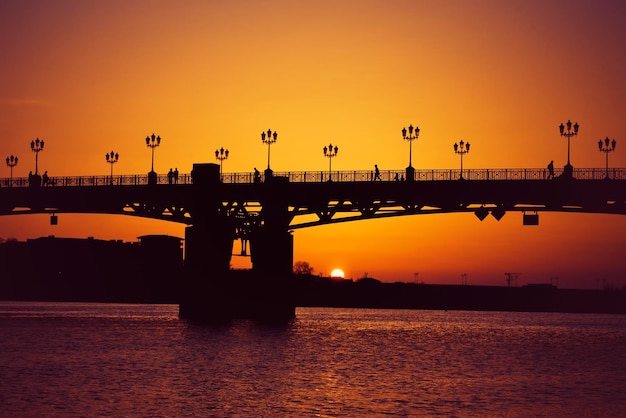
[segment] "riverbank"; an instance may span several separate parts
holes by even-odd
[[[599,313],[626,314],[626,291],[613,289],[599,290],[561,289],[549,284],[526,285],[519,287],[421,284],[413,283],[384,283],[371,279],[364,279],[357,281],[304,276],[296,279],[296,306],[317,307],[371,308],[458,310],[497,311],[559,312],[568,313]]]
[[[234,301],[222,300],[228,305],[241,302],[245,307],[261,309],[273,300],[294,300],[296,307],[322,307],[445,310],[593,313],[626,314],[626,289],[583,290],[579,289],[562,289],[549,284],[539,284],[516,287],[494,286],[420,284],[402,282],[386,283],[370,278],[355,281],[307,275],[294,275],[289,283],[285,282],[279,286],[268,286],[266,277],[260,277],[247,270],[233,270],[216,283],[222,283],[220,288],[229,289]],[[151,281],[134,275],[124,280],[120,277],[106,281],[88,280],[84,274],[75,276],[61,275],[46,279],[22,276],[21,280],[0,280],[0,300],[11,301],[140,303],[180,303],[183,293],[181,280],[176,279],[183,271],[178,271],[166,280],[153,277]],[[203,299],[202,293],[211,293],[211,286],[193,294]],[[212,299],[207,296],[205,304]]]

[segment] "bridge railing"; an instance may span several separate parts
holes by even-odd
[[[0,188],[9,187],[21,188],[30,186],[34,181],[43,187],[66,186],[103,186],[148,185],[148,174],[143,175],[87,176],[68,176],[50,177],[48,184],[43,184],[41,177],[35,177],[30,180],[26,177],[17,177],[0,179]],[[287,177],[292,183],[318,183],[330,180],[334,182],[401,181],[405,181],[406,170],[380,170],[380,179],[376,178],[375,170],[355,170],[353,171],[321,171],[273,172],[274,177]],[[471,169],[463,170],[463,179],[470,180],[549,180],[548,169],[497,169]],[[603,169],[595,168],[583,168],[573,170],[573,178],[584,180],[601,180],[607,178],[617,180],[626,180],[626,168]],[[414,181],[458,180],[461,176],[460,169],[433,169],[431,170],[416,170],[414,174]],[[222,173],[222,179],[223,183],[254,183],[254,175],[251,171],[237,173]],[[157,184],[192,184],[192,174],[182,174],[176,179],[170,179],[165,173],[156,177]],[[555,177],[563,174],[563,169],[555,169]],[[263,175],[261,181],[265,180]]]
[[[0,187],[28,187],[33,183],[42,187],[67,186],[98,186],[141,185],[148,185],[148,174],[143,175],[128,175],[102,176],[66,176],[50,177],[46,184],[41,177],[34,176],[30,179],[27,177],[19,177],[0,179]],[[176,184],[191,184],[191,174],[183,174],[178,177]],[[170,181],[167,175],[157,175],[157,184],[168,184]],[[173,179],[171,183],[175,183]]]
[[[381,170],[379,179],[375,178],[375,170],[359,171],[334,171],[330,173],[326,171],[300,172],[275,172],[274,176],[288,177],[290,182],[322,182],[330,180],[341,182],[378,181],[405,181],[406,170]],[[468,180],[545,180],[549,179],[549,173],[547,169],[522,169],[518,168],[512,169],[497,169],[475,169],[463,170],[462,177]],[[607,178],[611,179],[626,180],[626,169],[617,168],[611,169],[607,173],[606,169],[590,168],[574,169],[573,177],[577,179],[592,180],[598,180]],[[430,170],[416,170],[414,174],[414,181],[458,180],[461,176],[461,171],[457,169],[434,169]],[[252,173],[241,176],[237,172],[230,175],[224,174],[223,182],[228,183],[252,182]],[[561,176],[564,169],[555,169],[555,177]]]

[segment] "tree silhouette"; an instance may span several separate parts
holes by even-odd
[[[314,270],[313,267],[311,267],[309,263],[305,261],[298,261],[294,263],[293,269],[293,273],[299,275],[312,275]]]

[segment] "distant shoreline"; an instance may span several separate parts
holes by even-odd
[[[585,313],[626,314],[626,290],[610,289],[601,290],[561,289],[549,284],[526,285],[519,287],[409,283],[399,282],[389,283],[371,279],[363,279],[356,281],[305,275],[294,275],[291,289],[285,289],[285,297],[294,297],[296,307],[316,307],[439,310],[498,311],[533,312]],[[181,300],[178,289],[163,289],[141,296],[137,289],[131,295],[118,292],[96,291],[92,288],[81,289],[74,287],[70,290],[55,286],[53,294],[34,288],[24,289],[20,292],[0,292],[0,301],[109,303],[148,303],[152,304],[167,303],[178,304]],[[246,285],[255,277],[244,272],[235,272],[228,279],[236,283],[242,294],[248,297],[259,291],[258,287]]]
[[[609,289],[603,290],[561,289],[549,284],[526,285],[519,287],[402,283],[404,282],[386,283],[371,279],[355,281],[308,276],[296,279],[297,287],[297,305],[309,307],[380,308],[409,309],[542,312],[626,314],[626,290]]]

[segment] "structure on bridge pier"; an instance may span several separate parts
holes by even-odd
[[[236,236],[236,224],[232,214],[222,206],[219,190],[223,185],[220,180],[219,164],[194,164],[193,175],[194,202],[191,210],[193,223],[185,229],[185,279],[180,306],[180,317],[203,321],[223,321],[238,318],[273,321],[286,321],[295,317],[295,307],[292,278],[293,252],[293,237],[289,231],[290,216],[286,204],[280,197],[279,189],[286,178],[275,177],[259,185],[261,199],[265,199],[259,222],[249,226],[250,230],[245,232],[249,240],[252,265],[252,270],[230,270],[230,264],[234,240]]]

